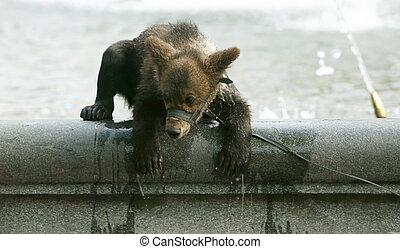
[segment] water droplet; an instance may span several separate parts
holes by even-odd
[[[330,75],[334,73],[334,68],[329,66],[326,66],[324,60],[322,59],[321,58],[318,62],[318,63],[320,66],[315,72],[315,73],[317,76],[321,76]]]
[[[210,123],[209,125],[208,123],[208,127],[211,128],[215,128],[219,126],[219,122],[218,122],[214,120],[213,119]]]
[[[304,111],[304,110],[300,112],[300,115],[302,119],[314,119],[315,117],[315,113],[310,111]]]
[[[317,55],[319,58],[324,58],[325,56],[325,52],[323,51],[319,51],[318,50]]]
[[[351,46],[350,48],[352,52],[356,57],[360,56],[359,53],[359,51],[357,47],[355,46]]]
[[[333,49],[331,53],[331,54],[334,59],[339,59],[341,57],[342,53],[343,52],[339,49]]]
[[[323,65],[325,66],[322,66],[315,71],[315,74],[318,76],[323,76],[330,75],[334,74],[334,68],[329,66]]]

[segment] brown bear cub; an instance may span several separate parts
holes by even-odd
[[[205,37],[193,23],[180,22],[175,24],[158,25],[150,27],[133,40],[126,40],[118,42],[112,45],[104,52],[98,78],[96,99],[94,104],[83,108],[80,116],[85,120],[101,120],[112,119],[112,114],[114,107],[113,97],[117,94],[122,95],[133,110],[134,154],[134,171],[139,175],[158,174],[162,167],[162,157],[159,139],[159,132],[163,127],[171,138],[181,138],[189,132],[190,127],[196,123],[205,113],[209,113],[221,123],[224,131],[224,136],[222,148],[217,157],[215,169],[221,173],[230,177],[237,177],[242,174],[249,162],[251,133],[250,114],[248,105],[240,96],[237,90],[226,76],[226,70],[239,55],[240,51],[236,46],[222,51],[216,51],[215,47]]]

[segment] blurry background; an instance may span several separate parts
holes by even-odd
[[[160,1],[152,0],[0,0],[0,119],[78,119],[81,107],[94,103],[97,75],[103,51],[112,43],[124,39],[132,39],[150,25],[181,20],[191,20],[221,49],[231,46],[241,47],[241,55],[230,70],[229,75],[251,105],[254,119],[355,119],[374,118],[370,97],[366,90],[346,36],[341,30],[337,16],[335,2],[315,0],[272,0],[268,1],[212,0],[191,1],[179,0]],[[343,12],[357,41],[374,84],[386,106],[389,117],[400,117],[400,1],[396,0],[341,1]],[[129,119],[130,115],[121,98],[117,98],[114,118],[118,120]]]

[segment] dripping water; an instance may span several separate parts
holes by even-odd
[[[145,198],[145,194],[144,194],[142,186],[140,180],[139,176],[137,174],[137,180],[140,192],[143,198],[144,200]]]

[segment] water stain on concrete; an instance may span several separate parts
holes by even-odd
[[[135,198],[136,197],[132,196],[129,201],[128,208],[126,214],[126,220],[124,223],[120,224],[112,224],[110,221],[108,211],[105,211],[106,218],[106,222],[107,224],[103,226],[99,224],[99,223],[96,217],[96,206],[97,205],[93,204],[92,212],[91,225],[91,231],[89,231],[93,234],[134,234],[135,232],[135,210],[134,208]]]

